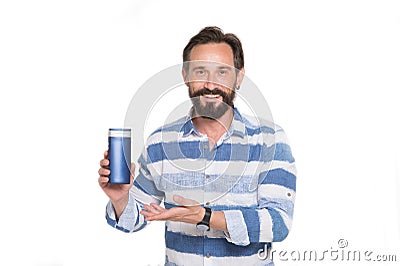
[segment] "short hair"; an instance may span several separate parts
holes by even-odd
[[[202,29],[199,33],[192,37],[186,46],[183,51],[183,63],[190,61],[190,54],[193,48],[198,45],[202,44],[217,43],[224,43],[228,44],[231,48],[233,53],[234,59],[234,65],[236,69],[240,69],[244,67],[244,56],[241,42],[239,38],[235,34],[229,33],[225,34],[219,27],[214,26],[210,26]]]

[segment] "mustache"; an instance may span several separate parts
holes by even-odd
[[[207,88],[203,88],[193,93],[192,97],[197,97],[202,96],[206,94],[211,95],[220,95],[224,99],[229,96],[225,93],[225,92],[217,88],[212,90],[210,90]]]

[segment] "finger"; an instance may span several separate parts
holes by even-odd
[[[139,214],[143,214],[141,215],[145,216],[145,217],[147,221],[149,217],[150,218],[156,214],[153,214],[153,213],[143,210],[139,212],[141,213]]]
[[[109,165],[109,160],[107,159],[102,159],[100,162],[100,166],[103,167],[108,167]]]
[[[178,208],[172,208],[168,210],[166,210],[158,214],[155,214],[151,216],[151,219],[154,220],[158,220],[162,221],[169,220],[174,221],[177,214]]]
[[[110,174],[110,170],[105,168],[100,168],[98,171],[98,172],[100,176],[104,176],[108,177]]]
[[[161,212],[151,206],[147,204],[145,204],[144,207],[147,211],[152,213],[154,214],[158,214]]]
[[[141,214],[147,217],[153,216],[154,214],[145,210],[141,210],[140,213]]]
[[[167,218],[163,213],[159,214],[146,213],[145,211],[140,212],[145,216],[146,216],[146,221],[163,221],[167,220]],[[147,214],[149,215],[146,215]]]
[[[156,214],[145,210],[141,210],[140,213],[141,214],[144,216],[145,216],[146,221],[153,221],[157,220],[161,221],[162,220],[166,220],[162,218],[161,214]]]
[[[109,178],[104,176],[100,176],[98,179],[98,182],[101,187],[105,187],[108,183],[109,182]]]
[[[108,150],[106,150],[103,155],[104,155],[104,159],[108,159]]]
[[[173,208],[169,210],[165,210],[164,212],[155,212],[150,210],[151,208],[152,207],[147,204],[143,206],[148,208],[150,209],[142,210],[140,213],[146,216],[146,220],[149,221],[157,220],[160,221],[164,221],[169,219],[174,215]]]
[[[166,209],[154,203],[151,203],[150,206],[157,210],[157,211],[162,212],[166,211]]]

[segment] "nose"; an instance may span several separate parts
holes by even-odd
[[[216,81],[215,77],[213,75],[209,75],[206,81],[205,82],[205,86],[204,84],[205,88],[206,88],[210,90],[215,90],[213,89],[219,88],[219,84]]]
[[[215,83],[211,81],[206,81],[205,85],[203,86],[206,88],[212,91],[213,90],[219,87],[218,86],[216,83]]]

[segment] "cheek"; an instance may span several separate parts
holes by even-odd
[[[234,93],[234,89],[232,87],[222,86],[221,85],[221,90],[227,94],[228,95],[230,95]]]
[[[190,88],[191,86],[194,90],[203,88],[204,86],[204,82],[200,81],[192,81],[194,82],[190,82]]]
[[[203,89],[204,87],[204,83],[198,82],[191,82],[189,85],[189,92],[192,93],[200,89]]]
[[[231,92],[236,86],[236,80],[229,79],[229,80],[224,81],[220,83],[220,86],[223,87],[224,90],[227,91]]]

